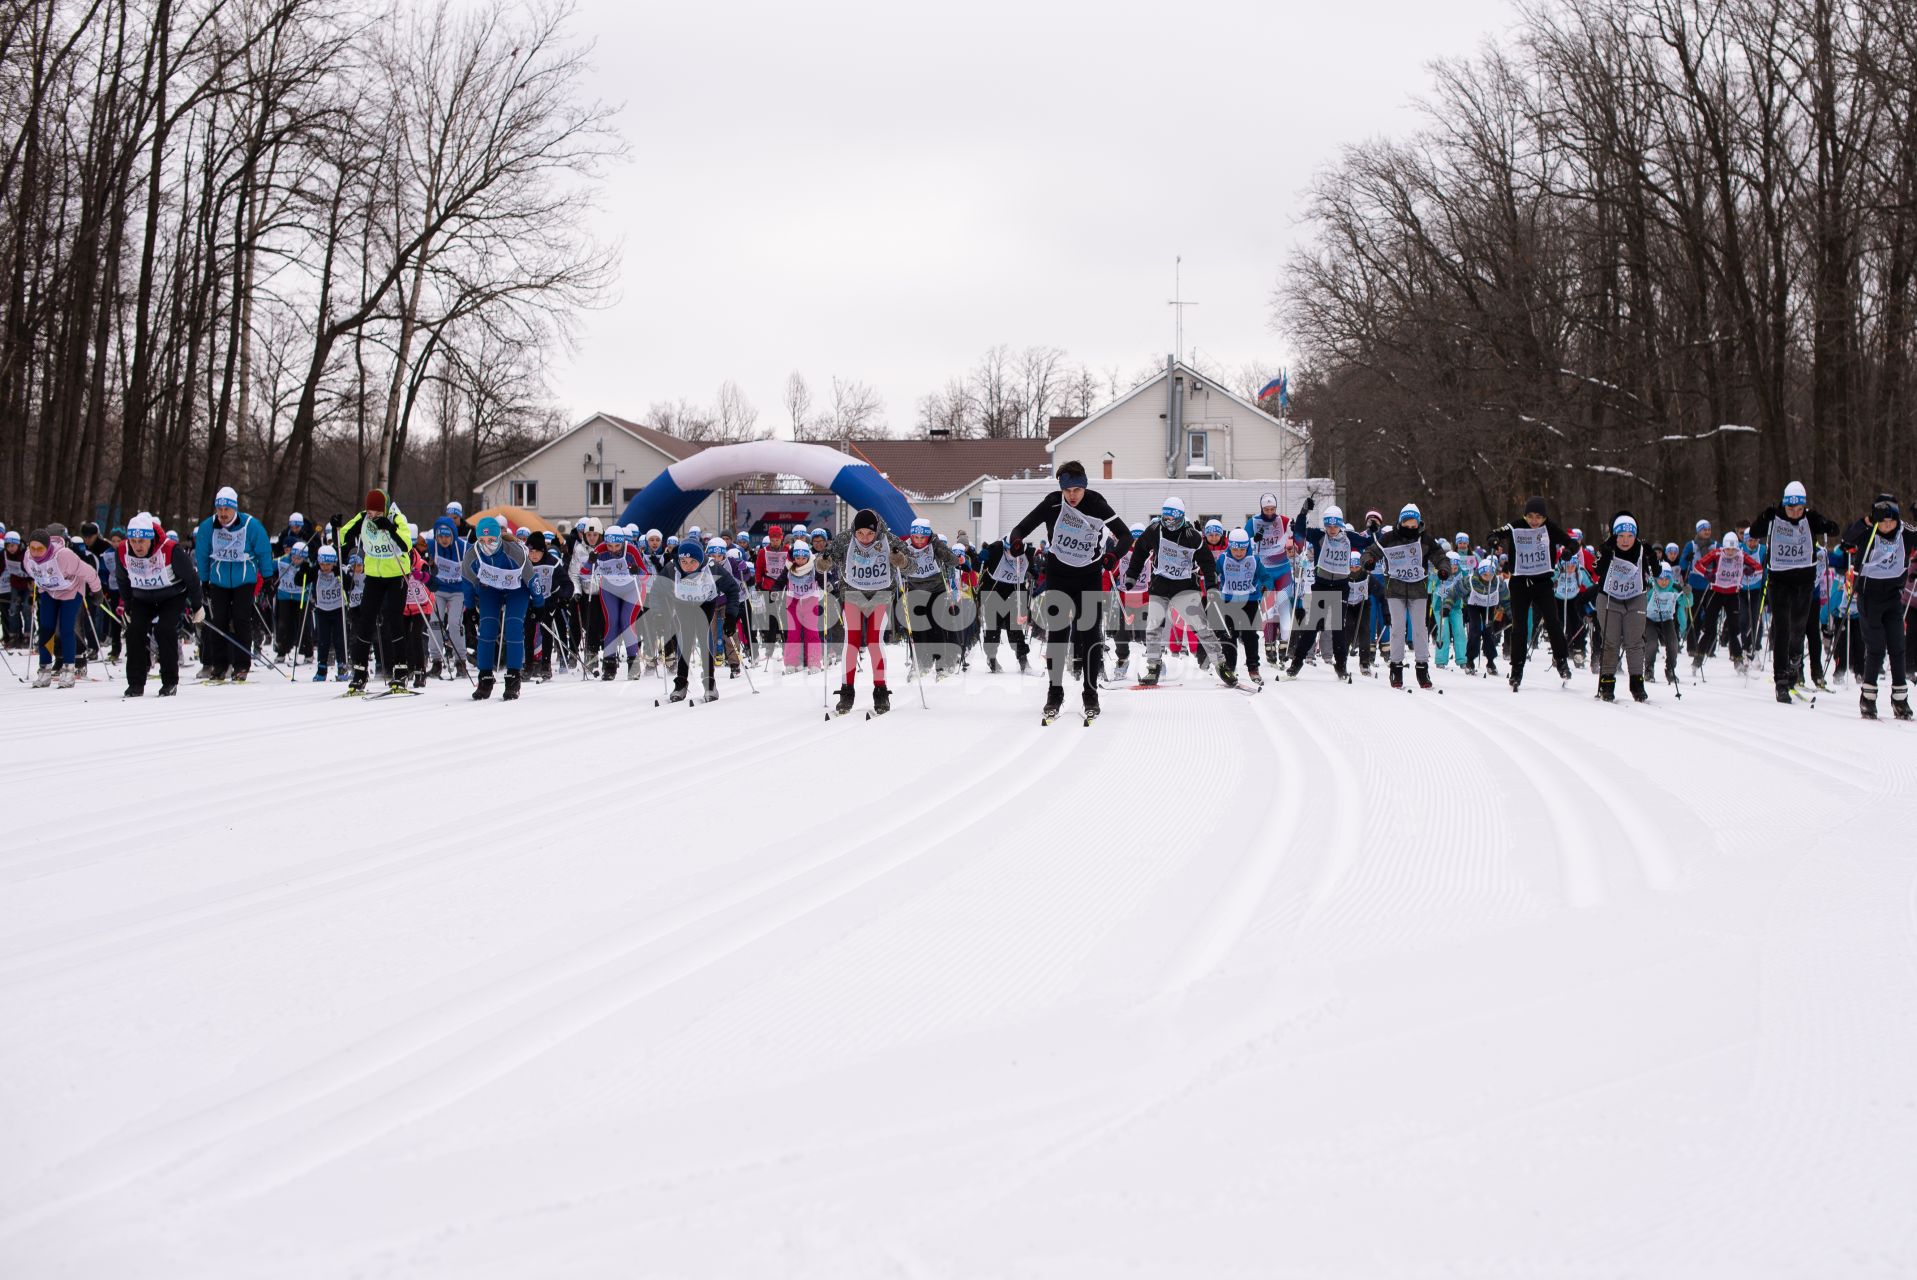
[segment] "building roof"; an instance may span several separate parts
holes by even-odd
[[[970,487],[982,478],[1011,478],[1023,471],[1043,475],[1050,469],[1046,440],[1038,438],[938,440],[924,439],[882,439],[849,441],[844,447],[854,456],[866,460],[906,494],[924,499],[943,498]]]
[[[708,447],[706,443],[685,441],[656,429],[609,414],[601,413],[594,416],[603,418],[680,461]]]
[[[1065,433],[1085,420],[1084,415],[1055,415],[1048,418],[1048,438],[1055,438]]]
[[[664,454],[676,463],[705,448],[705,444],[687,442],[660,431],[600,411],[591,415],[538,448],[514,461],[496,474],[480,482],[473,491],[482,492],[491,488],[494,484],[526,466],[532,459],[566,441],[597,422],[603,422]]]
[[[1160,386],[1173,371],[1166,368],[1096,411],[1053,436],[1047,447],[1055,452],[1071,436],[1148,390]],[[1181,362],[1175,362],[1176,371],[1190,378],[1201,380],[1211,389],[1225,396],[1243,409],[1302,441],[1304,434],[1290,422],[1274,417],[1243,397],[1238,395],[1218,380]]]

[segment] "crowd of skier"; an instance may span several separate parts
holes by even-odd
[[[1554,674],[1568,684],[1574,664],[1596,674],[1597,697],[1613,702],[1621,675],[1631,698],[1646,702],[1658,675],[1677,689],[1685,657],[1693,680],[1720,648],[1740,673],[1756,673],[1765,653],[1778,702],[1794,702],[1847,671],[1858,681],[1861,714],[1877,718],[1879,683],[1887,667],[1892,714],[1911,719],[1906,656],[1917,643],[1917,529],[1888,494],[1846,523],[1818,514],[1799,482],[1750,520],[1722,531],[1701,518],[1684,541],[1657,542],[1625,511],[1592,536],[1558,524],[1541,496],[1482,538],[1434,535],[1416,503],[1350,520],[1337,505],[1281,513],[1273,493],[1241,525],[1192,521],[1176,496],[1149,523],[1124,522],[1076,463],[1062,463],[1054,490],[1004,536],[979,547],[939,537],[922,518],[900,535],[863,509],[845,530],[770,525],[757,533],[645,529],[585,519],[551,534],[466,515],[456,501],[428,524],[414,524],[382,490],[368,491],[362,510],[315,523],[296,511],[275,535],[225,487],[197,527],[173,531],[145,512],[106,532],[94,523],[4,531],[0,615],[6,648],[29,653],[34,687],[71,687],[94,663],[124,664],[125,696],[140,697],[157,668],[160,697],[177,692],[185,654],[196,652],[200,684],[246,683],[257,662],[291,679],[343,683],[351,696],[416,695],[437,679],[470,682],[472,698],[518,698],[524,680],[660,678],[664,699],[688,699],[695,665],[704,699],[716,698],[719,667],[735,678],[758,666],[841,672],[835,713],[853,709],[859,668],[868,669],[874,713],[891,706],[885,641],[904,639],[913,674],[935,682],[980,660],[996,674],[1006,644],[1019,670],[1047,673],[1046,723],[1061,713],[1066,680],[1077,682],[1086,723],[1100,712],[1099,690],[1126,681],[1148,689],[1165,681],[1167,652],[1186,653],[1220,685],[1257,693],[1268,671],[1295,679],[1311,664],[1346,682],[1383,664],[1392,686],[1428,688],[1433,665],[1522,684],[1541,640]]]

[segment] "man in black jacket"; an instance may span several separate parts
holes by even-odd
[[[1817,538],[1841,533],[1838,524],[1807,507],[1807,492],[1801,482],[1793,481],[1786,486],[1780,507],[1767,507],[1751,524],[1752,535],[1768,544],[1766,587],[1773,620],[1773,676],[1779,702],[1789,702],[1791,689],[1802,682],[1804,651],[1816,612]],[[1818,690],[1827,690],[1821,644],[1814,640],[1808,644],[1813,680]]]
[[[143,511],[128,522],[124,557],[120,565],[127,618],[127,697],[142,697],[150,665],[152,637],[157,632],[158,662],[161,678],[160,697],[173,696],[177,690],[181,623],[183,613],[197,626],[203,619],[201,586],[192,554],[169,537],[165,537],[155,518]]]
[[[1070,460],[1056,469],[1058,491],[1047,496],[1009,532],[1008,538],[1023,543],[1041,525],[1050,531],[1045,557],[1045,591],[1034,602],[1035,621],[1044,628],[1048,663],[1048,693],[1043,716],[1054,718],[1062,705],[1064,680],[1069,658],[1080,664],[1083,706],[1088,717],[1099,714],[1097,682],[1103,659],[1102,606],[1105,593],[1102,572],[1131,546],[1132,534],[1103,496],[1089,489],[1085,468]],[[1112,550],[1105,550],[1107,536],[1116,541]]]

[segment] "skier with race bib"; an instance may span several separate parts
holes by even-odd
[[[1619,512],[1611,521],[1611,537],[1601,548],[1594,567],[1602,645],[1598,696],[1606,702],[1615,701],[1615,685],[1620,649],[1626,659],[1631,697],[1638,702],[1649,701],[1644,679],[1646,667],[1644,640],[1648,611],[1648,587],[1657,559],[1649,544],[1639,538],[1636,518],[1628,512]]]
[[[1819,563],[1818,538],[1840,535],[1839,525],[1808,507],[1807,491],[1801,482],[1793,481],[1786,485],[1780,505],[1764,509],[1753,522],[1751,532],[1767,547],[1768,573],[1767,600],[1772,619],[1773,678],[1778,702],[1790,703],[1793,689],[1802,683],[1805,653],[1808,646],[1813,683],[1821,692],[1826,690],[1821,639],[1812,623],[1816,616]]]
[[[407,661],[401,645],[407,579],[411,573],[412,526],[401,511],[391,503],[385,491],[375,488],[368,491],[363,509],[339,527],[338,544],[342,557],[360,554],[365,576],[364,593],[356,614],[350,649],[352,673],[349,690],[363,691],[368,679],[368,662],[375,654],[384,665],[392,691],[407,689]]]
[[[1223,646],[1212,634],[1198,586],[1214,587],[1217,579],[1216,560],[1203,533],[1186,519],[1186,510],[1181,498],[1166,497],[1159,517],[1138,540],[1132,550],[1135,562],[1150,561],[1148,612],[1146,627],[1146,668],[1139,683],[1153,686],[1162,678],[1163,656],[1174,611],[1182,617],[1204,652],[1216,652]],[[1121,589],[1138,589],[1143,575],[1135,574],[1129,583],[1120,583]]]
[[[1736,615],[1745,572],[1762,566],[1744,551],[1738,534],[1733,531],[1725,534],[1722,544],[1698,560],[1694,569],[1710,583],[1692,635],[1693,671],[1701,671],[1705,657],[1705,644],[1717,630],[1720,613],[1724,618],[1734,665],[1739,674],[1744,671],[1745,661],[1740,631],[1736,624]]]
[[[472,587],[479,616],[477,653],[478,681],[471,698],[477,700],[489,699],[495,686],[494,670],[503,657],[506,670],[502,700],[518,699],[525,653],[524,628],[530,590],[525,578],[528,551],[521,543],[505,540],[503,526],[496,516],[483,516],[478,522],[461,569],[465,580]],[[363,686],[363,673],[356,660],[353,690]]]
[[[1060,464],[1055,475],[1059,490],[1044,497],[1010,532],[1011,539],[1025,541],[1041,526],[1050,531],[1043,558],[1044,590],[1034,598],[1034,621],[1044,629],[1047,658],[1048,692],[1041,722],[1055,718],[1062,706],[1064,681],[1069,664],[1076,660],[1081,680],[1081,696],[1087,723],[1100,713],[1097,684],[1103,660],[1104,571],[1134,545],[1132,534],[1102,494],[1090,489],[1083,465],[1070,461]],[[1116,544],[1107,552],[1107,538]]]
[[[1549,519],[1547,502],[1542,496],[1528,498],[1519,523],[1507,524],[1497,531],[1502,559],[1510,571],[1509,588],[1511,609],[1510,686],[1515,693],[1521,686],[1534,624],[1541,625],[1548,638],[1554,669],[1563,681],[1570,681],[1564,628],[1553,590],[1557,559],[1577,553],[1577,546],[1564,531]]]
[[[127,633],[126,697],[143,697],[155,642],[161,683],[158,696],[174,696],[179,680],[180,629],[183,617],[199,621],[202,609],[201,585],[192,558],[150,513],[141,512],[128,522],[121,563],[126,593]]]
[[[1860,680],[1860,713],[1867,719],[1877,719],[1877,680],[1887,659],[1890,670],[1892,711],[1897,720],[1911,720],[1912,710],[1909,701],[1902,594],[1911,559],[1913,527],[1903,524],[1900,506],[1890,495],[1878,495],[1867,518],[1855,522],[1843,533],[1842,546],[1850,553],[1856,576],[1852,592],[1862,626],[1865,654]]]
[[[214,514],[200,522],[195,535],[194,558],[205,596],[207,622],[224,635],[209,631],[201,640],[202,666],[196,678],[210,684],[224,683],[230,674],[234,682],[244,682],[250,670],[255,595],[260,581],[274,573],[270,537],[257,519],[240,511],[235,489],[223,486],[215,495]]]
[[[1432,536],[1423,528],[1421,509],[1414,503],[1404,504],[1396,526],[1377,535],[1374,546],[1364,554],[1360,564],[1365,570],[1382,563],[1386,578],[1385,593],[1391,629],[1388,663],[1391,687],[1403,689],[1403,660],[1407,627],[1412,635],[1416,677],[1419,688],[1432,689],[1429,671],[1429,639],[1426,615],[1428,570],[1443,555]]]

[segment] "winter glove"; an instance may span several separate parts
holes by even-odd
[[[396,525],[394,521],[389,515],[382,514],[373,520],[374,527],[389,534],[396,533]]]
[[[1315,509],[1315,496],[1308,493],[1302,507],[1302,511],[1307,514]]]
[[[329,519],[329,523],[332,529],[337,531],[343,527],[344,521],[343,514],[335,513]]]

